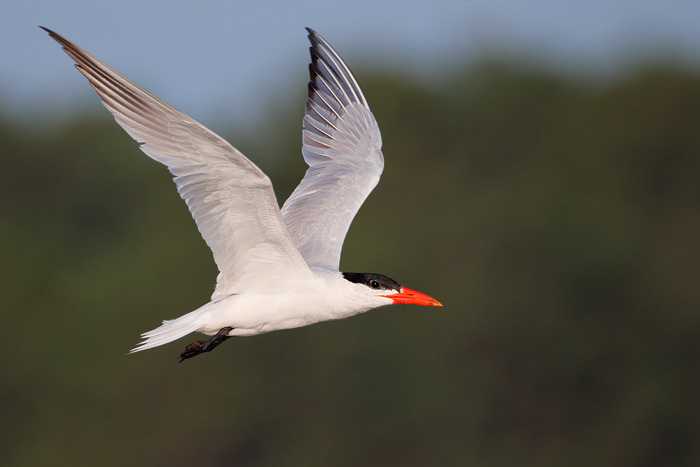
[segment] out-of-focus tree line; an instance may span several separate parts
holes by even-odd
[[[675,68],[642,68],[613,80],[593,82],[497,64],[486,64],[467,72],[439,79],[432,86],[387,76],[360,76],[384,135],[385,176],[355,220],[344,247],[342,270],[381,272],[443,301],[444,308],[390,307],[344,321],[229,341],[213,352],[178,365],[176,357],[196,335],[144,353],[126,356],[141,334],[208,301],[218,271],[166,169],[146,157],[104,111],[43,130],[11,124],[7,113],[0,128],[0,323],[3,333],[0,373],[0,463],[7,466],[144,465],[278,465],[690,466],[700,462],[700,75]],[[270,174],[282,202],[306,170],[300,154],[301,93],[294,109],[281,112],[255,134],[225,136]]]

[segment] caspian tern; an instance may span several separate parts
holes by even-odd
[[[77,69],[87,78],[119,125],[140,144],[140,149],[153,159],[167,166],[203,237],[213,253],[219,272],[215,289],[209,303],[176,319],[164,321],[160,327],[142,334],[143,340],[130,353],[141,351],[168,343],[196,331],[212,337],[208,340],[191,343],[180,355],[181,361],[211,350],[231,336],[247,336],[345,318],[390,304],[442,306],[436,299],[402,286],[385,275],[368,273],[340,273],[339,266],[342,244],[351,223],[361,205],[378,182],[384,166],[379,128],[359,85],[348,67],[327,41],[307,27],[311,55],[309,91],[304,117],[302,154],[309,167],[301,182],[280,210],[269,178],[252,162],[222,138],[151,94],[76,45],[52,31],[42,27],[76,63]]]

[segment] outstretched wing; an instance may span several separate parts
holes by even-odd
[[[220,272],[213,298],[218,298],[244,289],[273,286],[278,277],[291,274],[311,273],[289,235],[281,216],[270,180],[260,169],[223,139],[200,124],[165,103],[71,42],[50,30],[43,28],[60,44],[99,95],[103,103],[126,132],[138,142],[142,151],[155,160],[166,165],[175,178],[179,194],[186,202],[204,239],[210,248]]]
[[[282,216],[292,238],[309,266],[338,269],[343,241],[354,217],[362,204],[379,180],[384,164],[381,148],[381,136],[377,123],[359,86],[350,70],[333,48],[316,32],[307,28],[311,45],[310,83],[303,128],[303,156],[309,168],[300,184],[282,207]]]

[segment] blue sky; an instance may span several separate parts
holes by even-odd
[[[0,7],[0,106],[4,115],[34,116],[43,110],[68,112],[95,106],[97,99],[60,49],[37,25],[46,26],[62,34],[174,106],[200,121],[225,117],[231,122],[255,121],[274,111],[274,98],[291,99],[304,94],[309,49],[304,28],[310,25],[330,41],[358,75],[370,68],[404,72],[426,81],[449,68],[463,68],[484,55],[541,62],[573,72],[593,74],[618,70],[649,56],[683,62],[700,70],[700,4],[697,0],[651,1],[461,0],[417,1],[356,0],[352,2],[268,0],[264,1],[121,0],[117,1],[85,0],[5,0]]]

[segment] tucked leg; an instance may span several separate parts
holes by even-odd
[[[179,357],[181,362],[187,359],[191,358],[204,352],[209,352],[229,338],[228,333],[234,328],[230,327],[225,327],[220,330],[208,340],[204,341],[197,341],[187,346],[184,352],[181,353]]]

